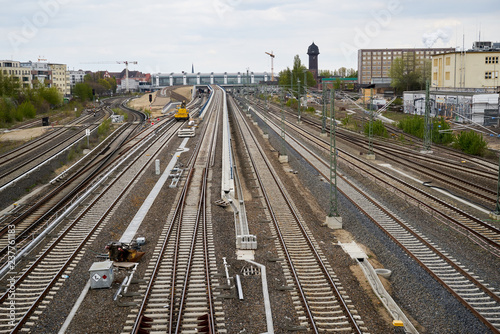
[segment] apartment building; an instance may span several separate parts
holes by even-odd
[[[51,87],[56,87],[63,96],[67,96],[71,94],[71,90],[69,73],[67,70],[67,64],[58,64],[48,63],[49,67],[52,72],[52,83]]]
[[[70,86],[73,87],[78,83],[83,83],[86,72],[80,69],[81,70],[74,71],[76,70],[70,70],[69,73],[69,78]]]
[[[24,88],[28,88],[32,86],[31,71],[21,66],[21,64],[19,61],[5,60],[0,60],[0,69],[1,73],[5,76],[10,76],[19,80]]]
[[[370,84],[374,83],[385,84],[390,84],[391,80],[389,76],[389,70],[394,59],[399,58],[409,59],[415,68],[423,65],[425,60],[428,59],[437,54],[441,54],[455,51],[455,48],[423,48],[419,49],[415,48],[403,48],[399,49],[362,49],[358,50],[358,84]]]

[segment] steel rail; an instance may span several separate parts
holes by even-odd
[[[291,210],[303,236],[305,236],[308,244],[322,270],[324,275],[329,282],[337,298],[340,302],[349,322],[357,333],[362,333],[353,316],[330,275],[319,255],[299,220],[296,212],[293,208],[291,201],[288,197],[280,184],[279,179],[271,167],[268,159],[258,144],[257,147],[259,152],[268,168],[270,173],[274,179],[288,206]],[[307,302],[307,298],[303,289],[302,288],[298,275],[293,265],[293,261],[285,243],[284,237],[281,232],[275,213],[268,195],[265,190],[265,186],[253,157],[249,155],[253,167],[258,181],[262,190],[265,201],[270,213],[271,217],[284,252],[286,256],[298,290],[311,325],[315,333],[319,333],[314,318]],[[243,122],[250,132],[254,141],[258,141],[246,122]],[[248,139],[242,136],[245,143]],[[237,126],[240,127],[239,121]]]

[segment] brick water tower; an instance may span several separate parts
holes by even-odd
[[[315,80],[317,80],[318,76],[318,62],[319,48],[313,42],[308,48],[307,54],[309,55],[309,70],[314,76]]]

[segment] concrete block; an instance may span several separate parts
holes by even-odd
[[[288,155],[280,155],[279,158],[279,162],[282,163],[288,163]]]
[[[500,213],[498,214],[494,212],[490,212],[489,217],[492,219],[496,220],[500,220]]]
[[[331,229],[342,229],[342,217],[338,216],[332,216],[334,217],[327,216],[325,221],[324,226],[326,226],[330,228]]]
[[[375,154],[366,154],[366,159],[369,160],[375,160],[376,158]]]

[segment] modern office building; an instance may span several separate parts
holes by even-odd
[[[78,83],[83,83],[86,72],[87,71],[79,70],[70,70],[69,73],[69,78],[70,86],[73,87]]]

